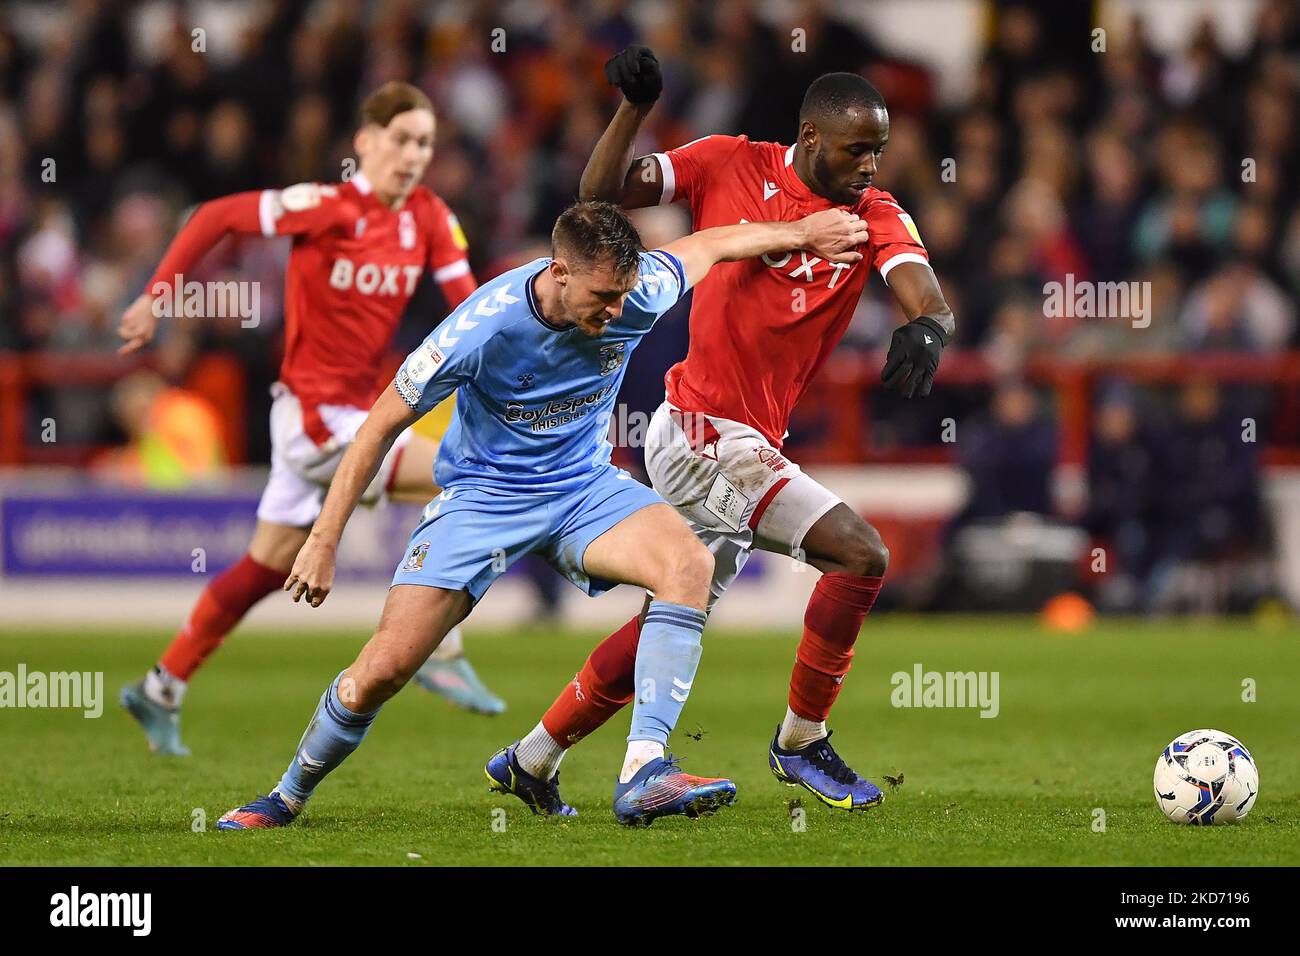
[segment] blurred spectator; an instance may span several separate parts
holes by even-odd
[[[1161,492],[1149,435],[1143,434],[1137,400],[1131,388],[1117,386],[1110,389],[1098,404],[1087,461],[1088,504],[1080,523],[1104,553],[1105,565],[1090,579],[1096,583],[1097,603],[1103,610],[1132,611],[1138,607],[1153,562],[1152,523]]]
[[[224,465],[219,420],[211,404],[200,397],[179,388],[170,387],[163,377],[152,371],[138,371],[120,380],[112,391],[111,401],[114,418],[127,437],[126,446],[106,453],[92,465],[92,470],[102,478],[116,483],[160,489],[175,489],[216,480],[221,476]]]
[[[1217,272],[1192,291],[1181,321],[1190,347],[1201,349],[1235,350],[1273,352],[1285,347],[1294,334],[1295,306],[1272,281],[1246,260],[1238,260]]]
[[[1161,179],[1161,188],[1147,204],[1137,222],[1134,239],[1138,254],[1144,261],[1165,256],[1174,259],[1188,275],[1205,274],[1228,248],[1238,203],[1221,183],[1221,157],[1219,147],[1208,130],[1183,122],[1176,122],[1165,129],[1158,139],[1156,160]]]
[[[1080,204],[1076,213],[1080,239],[1094,275],[1100,281],[1112,281],[1127,278],[1133,264],[1133,251],[1130,241],[1137,218],[1141,188],[1141,166],[1137,155],[1123,137],[1113,130],[1099,130],[1088,138],[1087,149],[1090,184],[1090,200]]]
[[[982,519],[1001,518],[1021,511],[1050,516],[1054,511],[1051,489],[1052,475],[1056,460],[1056,432],[1053,424],[1040,408],[1040,401],[1033,389],[1021,381],[1012,380],[1000,385],[993,396],[990,413],[960,424],[957,444],[959,461],[969,477],[969,494],[964,507],[954,522],[955,526]]]
[[[1204,571],[1224,571],[1259,556],[1264,534],[1257,442],[1244,440],[1241,416],[1228,407],[1218,386],[1209,381],[1196,381],[1181,389],[1169,428],[1155,441],[1157,505],[1150,529],[1154,556],[1149,599],[1151,607],[1158,610],[1223,608],[1226,593],[1247,581],[1233,581],[1231,570],[1214,582],[1215,593],[1208,593]]]

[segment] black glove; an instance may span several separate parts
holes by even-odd
[[[605,63],[605,74],[609,83],[619,87],[628,101],[637,105],[653,103],[659,98],[663,87],[662,76],[658,60],[652,50],[646,46],[630,45]]]
[[[921,397],[929,395],[947,337],[936,319],[923,315],[895,329],[881,377],[886,388],[898,387],[901,394],[907,399],[915,394]]]

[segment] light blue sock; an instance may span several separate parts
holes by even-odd
[[[639,639],[634,671],[636,692],[629,741],[646,740],[666,745],[670,733],[675,726],[691,689],[702,652],[701,635],[707,617],[706,612],[682,605],[659,601],[651,601]]]
[[[355,713],[344,706],[338,695],[338,685],[342,672],[331,684],[321,698],[317,708],[299,744],[295,755],[276,788],[283,795],[301,804],[307,800],[321,780],[336,767],[360,745],[379,710],[363,713]]]

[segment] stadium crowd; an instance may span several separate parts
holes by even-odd
[[[1232,57],[1208,22],[1178,54],[1158,56],[1138,19],[1109,25],[1105,52],[1095,50],[1091,3],[990,3],[989,34],[968,94],[955,104],[939,101],[935,76],[889,49],[887,25],[841,19],[830,4],[793,2],[771,21],[751,2],[358,3],[336,0],[266,2],[256,18],[190,23],[185,4],[145,6],[121,0],[74,0],[48,9],[39,31],[0,10],[0,351],[110,354],[119,315],[141,288],[190,205],[235,191],[340,177],[346,169],[360,96],[390,78],[416,82],[438,106],[438,148],[427,182],[460,216],[480,281],[544,251],[551,222],[569,201],[617,94],[603,81],[602,62],[630,41],[655,48],[667,85],[638,150],[647,153],[716,132],[791,142],[803,88],[823,71],[863,71],[890,103],[891,136],[879,180],[915,218],[959,325],[955,348],[981,354],[995,375],[979,388],[938,386],[929,406],[875,394],[870,407],[875,442],[902,447],[937,444],[935,422],[950,414],[968,428],[954,453],[970,474],[973,495],[957,524],[1026,511],[1052,515],[1057,432],[1051,394],[1026,385],[1022,372],[1029,354],[1105,359],[1144,353],[1273,352],[1297,345],[1296,297],[1300,294],[1300,199],[1294,169],[1300,66],[1300,13],[1290,0],[1267,0],[1259,8],[1250,50]],[[1234,438],[1243,415],[1259,418],[1261,435],[1285,433],[1300,445],[1298,398],[1261,386],[1221,387],[1206,379],[1168,390],[1108,381],[1095,392],[1087,512],[1067,516],[1110,541],[1139,582],[1175,561],[1261,548],[1266,530],[1260,515],[1259,445]],[[276,375],[283,243],[236,241],[209,258],[206,277],[261,281],[261,323],[213,322],[171,328],[157,350],[157,369],[172,383],[182,383],[198,355],[236,355],[250,385],[243,413],[247,460],[266,461],[267,388]],[[128,434],[102,386],[46,389],[28,411],[31,426],[53,413],[67,442],[104,445]],[[1072,280],[1150,282],[1149,320],[1047,316],[1044,283]],[[661,397],[662,372],[683,350],[685,322],[667,323],[643,344],[626,387],[628,404],[650,410]],[[883,284],[873,279],[841,349],[874,354],[900,318]],[[408,312],[398,350],[416,343],[444,308],[427,279]],[[640,220],[649,242],[689,228],[683,212],[654,210]],[[806,49],[792,50],[793,28],[805,30]]]

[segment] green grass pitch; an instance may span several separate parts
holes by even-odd
[[[105,709],[97,720],[66,710],[0,709],[0,865],[587,865],[913,865],[917,864],[1224,865],[1300,863],[1300,645],[1293,630],[1262,629],[1249,622],[1105,622],[1085,636],[1047,635],[1030,619],[877,616],[868,623],[832,722],[836,745],[852,766],[877,781],[902,773],[905,781],[874,811],[849,815],[802,796],[802,829],[789,803],[801,794],[774,781],[766,766],[766,746],[783,711],[794,635],[706,633],[705,654],[681,730],[706,733],[697,741],[679,732],[674,746],[693,772],[731,776],[739,786],[738,804],[708,819],[663,819],[647,830],[625,830],[613,820],[609,803],[627,724],[622,716],[570,752],[562,768],[563,793],[582,815],[565,821],[536,818],[512,798],[488,794],[482,768],[487,756],[530,728],[600,635],[548,630],[469,635],[466,646],[480,672],[511,704],[506,715],[487,719],[458,712],[412,685],[386,707],[361,749],[325,782],[301,819],[284,831],[228,834],[213,829],[217,816],[265,790],[278,778],[325,684],[351,659],[365,635],[339,632],[287,635],[242,631],[232,637],[191,687],[182,730],[195,755],[182,761],[149,755],[141,732],[116,705],[117,689],[155,659],[166,633],[0,631],[0,669],[104,671]],[[1242,824],[1202,829],[1172,825],[1157,811],[1150,782],[1156,755],[1175,734],[1206,725],[1241,737],[1261,767],[1261,797]],[[927,670],[998,671],[1001,713],[988,720],[973,710],[893,708],[890,677],[919,663]],[[1241,700],[1246,677],[1256,681],[1257,702]]]

